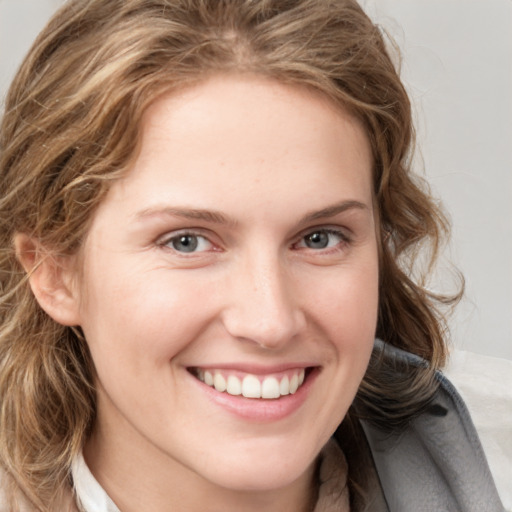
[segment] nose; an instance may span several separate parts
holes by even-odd
[[[224,326],[231,335],[238,339],[248,340],[266,349],[278,349],[284,346],[298,335],[304,327],[306,323],[304,312],[300,307],[296,288],[293,277],[280,261],[278,256],[273,257],[269,254],[260,254],[248,258],[239,264],[235,272],[230,273],[225,291],[228,297],[223,317]]]

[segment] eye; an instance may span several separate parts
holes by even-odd
[[[161,245],[166,246],[180,253],[194,253],[212,250],[213,244],[208,239],[201,235],[193,233],[180,233],[165,240]]]
[[[320,250],[332,248],[337,246],[341,243],[348,241],[346,235],[340,231],[332,229],[318,229],[308,233],[295,245],[299,248],[306,248],[316,250]]]

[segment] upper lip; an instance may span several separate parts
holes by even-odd
[[[237,371],[250,374],[259,375],[267,375],[291,370],[298,369],[305,369],[318,366],[319,365],[314,363],[294,362],[285,363],[270,365],[265,365],[246,363],[228,363],[202,364],[187,366],[190,369],[215,370]]]

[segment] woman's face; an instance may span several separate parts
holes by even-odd
[[[277,489],[291,484],[303,476],[346,413],[367,367],[376,327],[378,292],[378,259],[371,182],[372,159],[369,144],[360,124],[315,93],[262,78],[219,76],[184,91],[158,99],[144,115],[141,152],[124,179],[115,183],[94,217],[84,249],[84,267],[79,289],[79,318],[96,367],[98,391],[98,418],[86,455],[91,466],[108,481],[110,468],[127,468],[145,478],[189,478],[211,485],[240,490]]]

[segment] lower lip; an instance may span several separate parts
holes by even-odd
[[[294,394],[286,395],[276,399],[260,399],[246,398],[240,395],[235,396],[224,392],[219,392],[212,387],[205,384],[190,374],[189,375],[206,395],[211,402],[221,407],[229,413],[243,419],[255,422],[275,422],[290,416],[301,407],[306,400],[310,390],[320,370],[315,368],[309,372],[304,382]]]

